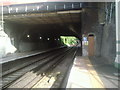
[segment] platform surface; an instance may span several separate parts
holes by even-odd
[[[0,64],[12,61],[19,59],[28,57],[32,56],[46,52],[51,50],[58,49],[56,48],[50,48],[52,49],[42,50],[38,50],[26,52],[16,53],[9,54],[2,58],[0,58]],[[61,47],[60,47],[58,48],[63,48]]]
[[[101,89],[105,90],[105,88],[118,88],[118,81],[119,77],[115,76],[114,75],[112,71],[108,74],[107,72],[111,71],[110,70],[114,70],[114,72],[117,72],[113,69],[111,69],[112,67],[113,66],[108,67],[108,65],[104,64],[106,65],[102,65],[98,67],[100,68],[104,68],[106,69],[106,73],[105,74],[104,69],[102,70],[95,68],[95,66],[97,67],[98,65],[94,63],[93,65],[91,61],[87,56],[76,56],[74,62],[74,63],[71,70],[67,85],[67,88],[103,88]]]

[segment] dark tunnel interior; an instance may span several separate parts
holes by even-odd
[[[34,16],[29,15],[25,16],[26,15],[19,16],[15,15],[13,16],[9,16],[9,18],[5,19],[5,31],[8,35],[10,38],[14,38],[14,46],[18,49],[16,50],[20,52],[43,49],[47,48],[51,48],[56,47],[63,46],[63,43],[61,41],[60,36],[74,36],[81,40],[81,20],[80,22],[81,16],[81,10],[70,10],[68,11],[61,11],[56,14],[56,12],[52,13],[43,13],[37,16],[38,15]],[[9,31],[8,29],[9,27]]]

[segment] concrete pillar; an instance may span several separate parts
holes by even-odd
[[[116,27],[117,25],[116,30],[116,53],[115,66],[116,68],[120,69],[120,10],[119,12],[120,8],[120,2],[119,2],[117,3],[116,4],[116,25],[117,23]]]
[[[4,57],[4,56],[9,53],[13,53],[17,50],[16,49],[11,43],[10,38],[5,32],[4,27],[3,14],[3,3],[1,9],[0,7],[0,12],[2,12],[0,16],[2,16],[0,19],[0,58]]]
[[[2,38],[1,36],[3,29],[3,8],[4,7],[0,8],[0,12],[2,12],[2,15],[0,13],[0,16],[2,16],[2,17],[2,18],[0,18],[0,47],[3,47],[3,45],[1,45],[1,39],[2,41],[1,37]],[[2,64],[0,64],[0,76],[2,76]],[[1,88],[2,84],[2,77],[0,77],[0,89],[3,89]],[[3,48],[0,48],[0,57],[1,59],[2,55],[1,53]],[[1,63],[3,61],[1,60],[0,60]],[[2,5],[3,5],[3,4],[2,3]]]
[[[2,2],[2,7],[0,7],[0,13],[1,11],[0,17],[1,15],[0,22],[0,44],[1,42],[0,47],[0,58],[4,55],[5,51],[4,50],[4,45],[1,43],[4,43],[5,40],[4,40],[6,36],[4,32],[4,30],[3,26],[4,28],[3,23],[3,4]]]
[[[3,31],[3,4],[2,2],[2,7],[0,7],[0,13],[1,11],[0,17],[1,15],[0,22],[0,32]]]

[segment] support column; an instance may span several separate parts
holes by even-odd
[[[0,58],[4,57],[5,55],[7,55],[8,53],[14,53],[16,50],[16,48],[11,43],[10,37],[7,35],[7,33],[6,34],[4,29],[4,24],[5,24],[3,19],[3,2],[2,5],[0,5],[1,7],[0,7],[0,12],[2,12],[1,15],[0,15],[1,17],[0,17]],[[8,30],[9,30],[9,27]],[[1,3],[0,3],[1,4]]]
[[[3,3],[2,2],[2,7],[0,7],[0,12],[2,12],[2,14],[0,14],[0,17],[1,15],[2,17],[1,16],[0,19],[0,47],[2,46],[1,43],[1,38],[3,37],[1,37],[3,30]],[[2,76],[1,78],[2,74],[2,65],[1,63],[0,66],[0,89],[2,89],[1,85],[2,87]],[[0,59],[2,55],[1,54],[2,50],[0,49]],[[0,63],[3,61],[1,60],[0,60]]]
[[[120,69],[120,10],[119,12],[120,8],[120,2],[119,2],[117,3],[116,4],[116,27],[117,25],[116,30],[116,53],[115,66],[116,68]]]
[[[0,42],[1,40],[0,44],[1,42],[0,47],[0,58],[4,55],[5,51],[3,50],[4,48],[4,44],[3,46],[4,40],[4,39],[6,36],[4,32],[3,19],[3,3],[0,4],[2,4],[0,8],[1,15],[0,16],[1,16],[0,19]]]

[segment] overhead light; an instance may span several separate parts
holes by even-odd
[[[47,40],[50,40],[50,38],[47,38]]]
[[[30,36],[31,35],[27,35],[28,39]]]
[[[102,25],[103,25],[106,23],[104,22],[99,23]]]
[[[39,38],[42,39],[42,37]]]
[[[81,10],[70,10],[68,11],[60,11],[56,13],[61,14],[74,13],[79,13],[83,11]]]
[[[68,12],[72,13],[79,13],[83,11],[81,10],[72,10]]]

